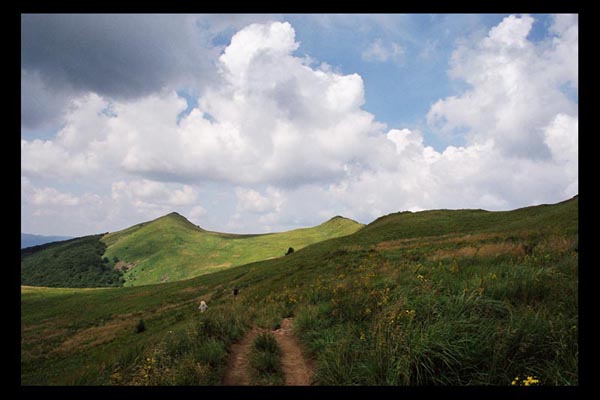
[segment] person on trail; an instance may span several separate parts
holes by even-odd
[[[206,311],[208,307],[205,301],[203,299],[200,304],[199,309],[201,312],[202,313]]]
[[[237,299],[237,297],[239,290],[236,288],[234,288],[233,291],[234,299]]]

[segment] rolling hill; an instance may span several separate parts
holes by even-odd
[[[86,241],[71,242],[68,252],[52,250],[61,243],[44,246],[35,252],[22,252],[22,284],[35,286],[76,287],[111,286],[122,280],[104,272],[105,267],[115,268],[122,277],[125,286],[151,284],[184,279],[256,261],[284,256],[289,247],[298,250],[316,242],[351,234],[364,226],[350,219],[337,216],[317,226],[278,233],[251,235],[240,235],[207,231],[193,224],[178,213],[171,213],[162,217],[120,231],[106,234],[96,239],[101,241],[87,257],[96,257],[97,270],[87,269],[82,278],[72,279],[72,264],[77,261],[74,256],[78,244],[90,244]],[[97,246],[105,249],[103,253],[93,256]],[[43,271],[44,265],[52,266],[48,271]],[[97,284],[93,285],[93,277],[97,277]],[[63,265],[70,271],[60,270]]]
[[[272,330],[286,317],[294,317],[294,331],[315,362],[314,385],[518,385],[529,375],[544,385],[578,385],[578,197],[561,203],[529,207],[507,212],[491,212],[480,210],[439,210],[388,215],[347,236],[315,243],[284,257],[233,267],[187,280],[134,287],[91,289],[70,289],[21,287],[21,376],[23,385],[219,385],[231,347],[253,326]],[[209,310],[201,315],[198,309],[199,300],[207,301]],[[138,334],[134,326],[143,318],[147,330]],[[234,302],[230,289],[238,287],[241,293]]]

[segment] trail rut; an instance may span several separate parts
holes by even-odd
[[[281,327],[273,332],[281,351],[281,359],[282,369],[285,374],[285,386],[306,386],[310,384],[314,368],[313,362],[305,357],[301,345],[293,334],[292,329],[293,318],[287,318],[282,320]],[[228,386],[238,386],[251,385],[250,370],[250,356],[253,342],[257,335],[265,331],[258,328],[253,328],[239,343],[232,345],[231,354],[223,380],[222,384]]]
[[[301,345],[293,334],[292,329],[292,319],[287,318],[282,321],[281,328],[275,331],[274,334],[282,353],[281,359],[282,367],[285,377],[285,386],[309,386],[314,368],[313,363],[304,356]]]

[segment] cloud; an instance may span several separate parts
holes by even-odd
[[[389,60],[397,62],[401,62],[404,60],[405,52],[404,48],[399,43],[391,42],[388,44],[384,44],[381,38],[377,38],[368,45],[368,46],[361,54],[362,59],[369,62],[385,62]]]
[[[89,152],[83,152],[71,153],[63,147],[50,140],[44,140],[36,139],[32,141],[21,140],[21,172],[28,175],[55,178],[60,178],[89,175],[99,168],[96,154]]]
[[[62,193],[52,188],[45,188],[43,189],[35,189],[33,195],[31,199],[31,203],[35,205],[49,205],[72,206],[76,206],[80,204],[79,198],[73,196],[67,193]]]
[[[50,15],[38,14],[26,14],[22,16],[21,40],[22,68],[29,71],[39,71],[47,84],[68,85],[75,89],[94,92],[111,97],[128,98],[149,94],[175,81],[181,81],[214,78],[209,55],[217,52],[196,27],[196,17],[183,15],[157,15],[83,14],[79,15],[57,14]]]
[[[128,199],[131,203],[143,209],[152,209],[157,208],[165,210],[169,210],[174,207],[195,205],[197,202],[198,194],[198,190],[188,185],[167,184],[143,179],[126,182],[120,181],[113,183],[111,196],[113,200],[118,200],[124,198]]]
[[[32,72],[21,69],[21,123],[24,128],[46,128],[60,123],[63,114],[69,101],[71,93],[67,90],[55,89],[49,89],[42,79],[39,72],[36,71]]]
[[[235,192],[237,199],[237,207],[239,212],[249,212],[262,214],[267,212],[276,213],[280,210],[283,199],[282,192],[272,187],[268,187],[264,195],[255,190],[240,187],[236,187]]]
[[[33,203],[34,194],[48,198],[53,195],[66,204],[79,199],[77,223],[83,224],[85,213],[112,226],[146,220],[177,210],[202,225],[208,221],[220,230],[251,232],[277,230],[317,224],[339,213],[366,223],[388,212],[442,208],[471,208],[504,209],[563,200],[578,191],[577,17],[555,16],[549,38],[533,42],[527,38],[534,22],[530,16],[507,17],[484,36],[463,40],[452,54],[449,76],[468,85],[465,90],[433,102],[421,130],[401,126],[390,128],[378,122],[374,115],[364,110],[365,96],[363,79],[357,74],[343,74],[294,54],[300,48],[290,23],[270,22],[240,28],[215,62],[218,78],[200,95],[197,106],[190,110],[185,99],[169,88],[132,98],[113,98],[101,93],[86,92],[70,101],[59,133],[50,140],[21,140],[22,169],[28,200],[25,207],[32,212],[55,212],[68,217],[57,204],[42,208]],[[90,181],[109,192],[91,200],[91,208],[81,195],[52,192],[51,180],[75,182]],[[424,128],[442,135],[458,135],[463,145],[436,150],[425,142]],[[208,199],[200,193],[212,193]]]
[[[92,14],[23,14],[21,18],[21,55],[22,125],[30,129],[37,129],[51,124],[60,125],[58,118],[63,114],[70,99],[91,92],[112,100],[130,100],[146,96],[161,90],[176,90],[183,87],[199,92],[218,78],[216,63],[222,49],[222,38],[252,21],[279,18],[275,15],[228,15]]]
[[[208,211],[203,207],[199,205],[195,206],[190,210],[189,215],[190,221],[198,223],[202,220],[200,219],[206,215],[207,215]]]
[[[65,127],[59,131],[54,140],[45,140],[35,139],[31,141],[21,140],[21,168],[23,173],[35,176],[68,178],[89,175],[99,170],[105,154],[98,148],[98,144],[105,139],[108,133],[108,118],[101,112],[109,106],[109,103],[94,93],[69,102],[69,111],[65,116]]]
[[[352,163],[370,164],[369,153],[364,150],[371,142],[375,148],[383,126],[375,121],[373,115],[361,109],[364,102],[364,88],[362,78],[356,74],[344,75],[306,65],[305,59],[291,55],[298,46],[291,24],[275,22],[261,25],[253,24],[236,33],[221,57],[219,67],[224,81],[222,85],[209,90],[200,98],[198,107],[181,116],[188,104],[173,91],[163,91],[131,101],[109,100],[95,93],[84,96],[74,102],[56,139],[44,142],[22,141],[23,169],[26,173],[62,176],[82,170],[92,170],[102,163],[115,166],[121,171],[151,180],[189,182],[207,180],[226,182],[236,185],[266,183],[289,186],[313,182],[325,182],[344,176]],[[65,158],[77,160],[77,165],[63,164],[58,161]]]
[[[29,179],[22,177],[21,180],[21,198],[27,203],[36,206],[78,206],[80,203],[80,198],[69,193],[63,193],[54,188],[48,187],[38,188],[34,187]]]
[[[576,117],[577,106],[563,90],[563,85],[577,81],[577,70],[571,66],[577,58],[577,19],[569,19],[569,28],[563,27],[567,22],[561,22],[559,29],[569,33],[565,36],[558,36],[539,45],[527,40],[534,19],[529,16],[518,17],[509,16],[491,30],[486,38],[475,43],[462,44],[452,55],[450,77],[465,81],[471,87],[462,94],[438,100],[430,109],[427,118],[429,125],[443,134],[464,134],[469,144],[482,143],[492,139],[495,146],[506,156],[541,159],[550,157],[549,149],[544,144],[543,128],[560,112]]]

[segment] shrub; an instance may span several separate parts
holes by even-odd
[[[141,319],[138,322],[137,326],[136,324],[136,333],[141,333],[145,331],[146,330],[146,326],[144,321],[145,320]]]
[[[293,253],[294,251],[295,250],[291,247],[290,246],[288,250],[285,254],[286,256]]]

